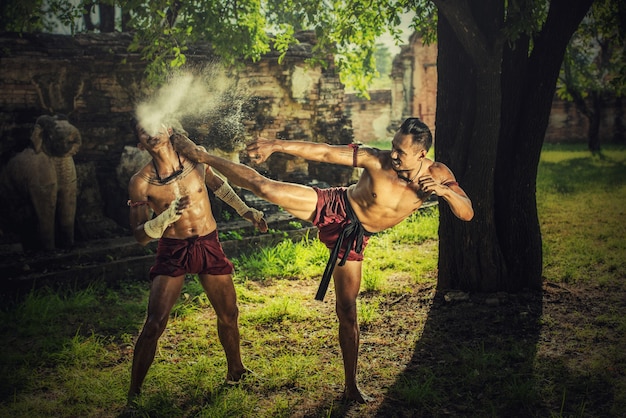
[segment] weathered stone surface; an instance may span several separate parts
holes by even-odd
[[[28,146],[30,133],[37,117],[43,114],[64,113],[82,134],[83,142],[79,153],[74,157],[79,177],[79,212],[77,216],[77,241],[84,240],[110,234],[118,228],[128,228],[128,215],[126,186],[130,168],[124,152],[137,144],[128,122],[144,92],[144,64],[138,55],[127,51],[131,38],[129,34],[83,34],[74,36],[33,34],[4,34],[0,35],[0,163],[3,167],[11,157]],[[332,62],[325,69],[306,66],[304,60],[309,57],[314,36],[310,33],[299,34],[301,44],[291,49],[280,65],[276,53],[269,54],[257,63],[249,63],[236,74],[237,82],[250,93],[249,113],[244,121],[246,140],[258,136],[309,140],[336,144],[352,142],[350,122],[344,114],[344,90]],[[284,180],[305,179],[313,172],[322,172],[322,180],[330,184],[343,184],[352,176],[340,167],[320,170],[314,163],[312,170],[305,160],[280,157],[285,163],[279,164],[273,159],[258,168],[273,178]],[[211,58],[206,47],[199,44],[189,55],[193,64],[201,64]],[[210,133],[207,127],[184,127],[201,135],[203,129]],[[241,162],[248,162],[242,153]]]

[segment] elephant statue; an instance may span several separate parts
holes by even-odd
[[[77,189],[77,177],[73,157],[78,151],[82,142],[79,130],[69,122],[64,115],[49,116],[44,114],[37,119],[30,139],[31,145],[9,160],[0,177],[0,187],[4,196],[12,202],[5,209],[5,218],[15,227],[19,228],[18,234],[24,247],[35,247],[26,249],[35,249],[53,250],[57,245],[68,248],[74,245],[74,227],[76,211]],[[33,211],[36,218],[36,232],[33,228],[33,219],[23,219]]]

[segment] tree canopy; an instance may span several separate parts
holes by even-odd
[[[589,149],[593,152],[600,151],[599,130],[602,113],[608,100],[623,97],[626,92],[626,15],[626,6],[616,0],[596,0],[587,16],[583,20],[567,48],[558,82],[557,94],[564,99],[574,102],[579,111],[589,119],[588,139]]]
[[[395,39],[400,40],[400,16],[407,10],[412,10],[411,5],[401,1],[392,2],[356,0],[349,1],[287,0],[194,0],[102,0],[9,0],[3,3],[0,30],[23,32],[52,31],[59,24],[69,28],[72,33],[89,30],[106,30],[130,31],[135,35],[131,49],[141,52],[148,65],[149,77],[156,78],[174,68],[184,65],[191,45],[199,42],[206,43],[226,64],[231,65],[247,60],[256,61],[272,49],[284,54],[289,46],[298,43],[294,33],[303,30],[315,31],[317,41],[313,48],[312,62],[325,66],[329,54],[334,55],[343,81],[364,92],[376,73],[375,53],[377,38],[388,31]],[[120,16],[115,22],[105,22],[104,19],[115,19],[115,14],[103,13],[102,6],[116,6]],[[100,7],[100,23],[94,25],[90,13]],[[434,8],[430,3],[424,2],[426,10],[433,14]]]

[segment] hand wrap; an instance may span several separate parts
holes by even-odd
[[[229,184],[225,180],[222,185],[216,190],[214,192],[215,195],[234,209],[241,216],[242,216],[249,211],[252,212],[255,221],[259,222],[263,218],[264,214],[260,211],[256,209],[248,207],[235,192]]]
[[[160,238],[168,227],[170,225],[177,221],[182,215],[178,214],[176,208],[180,198],[178,198],[171,202],[168,208],[156,217],[144,223],[144,232],[150,237],[154,239]]]

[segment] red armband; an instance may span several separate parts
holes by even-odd
[[[357,154],[359,146],[359,144],[352,143],[347,145],[349,147],[353,149],[353,167],[357,167]]]
[[[149,202],[147,201],[142,201],[134,202],[128,199],[127,204],[130,207],[136,207],[145,205],[149,205]]]

